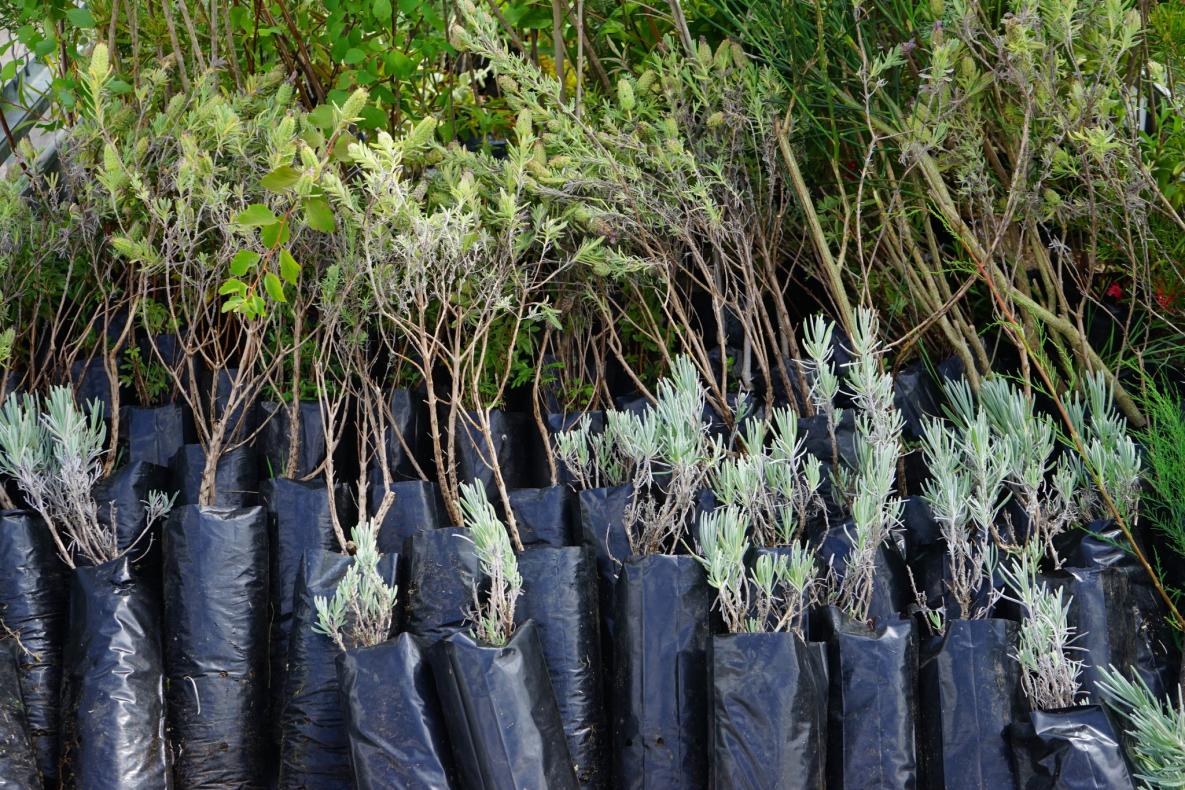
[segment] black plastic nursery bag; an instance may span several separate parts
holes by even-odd
[[[58,775],[60,690],[62,674],[62,655],[68,611],[68,583],[67,567],[58,555],[48,528],[39,518],[25,511],[10,510],[0,513],[0,621],[17,636],[25,649],[18,652],[17,659],[21,695],[27,712],[29,731],[41,773],[47,783],[51,785]]]
[[[614,788],[703,788],[708,784],[708,724],[709,706],[708,649],[711,636],[713,592],[696,557],[652,555],[625,562],[617,584],[614,647],[614,680],[610,706],[614,717]]]
[[[165,650],[169,684],[168,698],[171,733],[178,750],[176,778],[182,788],[228,787],[259,788],[267,787],[266,768],[268,624],[268,532],[265,512],[259,507],[238,509],[185,506],[171,513],[164,534],[164,574]]]
[[[530,464],[527,438],[532,427],[526,414],[496,410],[489,413],[489,441],[480,428],[480,419],[476,413],[459,415],[454,436],[458,478],[463,482],[479,482],[492,499],[496,498],[496,492],[494,467],[496,466],[506,489],[518,488],[529,482]]]
[[[318,596],[330,597],[353,560],[347,555],[311,549],[303,559],[295,590],[288,654],[288,666],[281,719],[281,758],[279,787],[306,790],[331,790],[349,782],[350,774],[348,742],[339,690],[336,661],[342,650],[331,638],[314,630],[317,618],[314,600]],[[388,584],[395,584],[398,560],[397,555],[386,555],[380,559],[380,571]]]
[[[578,786],[567,747],[562,723],[535,626],[530,621],[519,626],[504,647],[489,647],[476,644],[467,633],[456,633],[439,642],[429,654],[458,774],[465,790],[512,790],[516,788],[547,788],[551,790],[575,790]]]
[[[812,623],[813,633],[818,636],[829,627],[833,632],[828,642],[829,679],[830,683],[828,759],[829,788],[851,790],[875,787],[911,790],[918,786],[915,726],[917,715],[917,649],[912,621],[897,620],[874,630],[849,622],[832,608],[827,608]]]
[[[1097,706],[1081,706],[1053,711],[1032,711],[1026,721],[1014,725],[1010,730],[1018,771],[1027,790],[1127,790],[1135,787],[1116,734],[1104,710]]]
[[[941,790],[1007,790],[1018,787],[1007,736],[1008,727],[1023,714],[1019,689],[1020,671],[1014,656],[1017,624],[1004,619],[948,620],[945,634],[924,642],[919,670],[920,741],[918,751],[925,787]]]
[[[119,551],[130,551],[135,556],[159,550],[161,523],[152,525],[152,534],[147,534],[147,501],[151,492],[158,491],[167,495],[171,493],[171,476],[167,468],[145,461],[136,461],[122,468],[100,481],[93,487],[92,494],[97,506],[99,522],[105,526],[114,524]]]
[[[128,406],[124,412],[125,432],[127,439],[129,464],[142,461],[166,467],[170,466],[177,453],[185,444],[195,442],[196,436],[189,410],[185,405],[176,403],[153,407]]]
[[[556,485],[543,488],[523,488],[510,491],[508,497],[523,546],[544,545],[560,547],[572,544],[571,534],[575,510],[575,498],[569,486]]]
[[[873,587],[868,615],[876,623],[896,621],[914,601],[907,569],[903,558],[896,544],[884,541],[878,546],[875,558],[875,570],[872,577]],[[847,563],[852,551],[856,526],[850,520],[842,524],[834,525],[824,533],[818,548],[819,561],[823,567],[829,567],[835,575],[836,583],[841,583],[847,572]]]
[[[773,787],[788,790],[822,790],[826,785],[828,679],[825,644],[804,642],[796,634],[783,632],[734,634],[713,637],[711,651],[712,704],[710,737],[711,751],[711,786],[720,790],[762,790]]]
[[[381,553],[399,553],[403,551],[406,539],[419,532],[433,530],[450,524],[445,503],[436,483],[422,480],[400,480],[392,482],[385,491],[382,486],[381,475],[377,475],[372,471],[368,488],[369,514],[376,517],[386,491],[393,493],[391,504],[380,524],[377,541]]]
[[[389,471],[395,480],[417,480],[421,478],[421,471],[427,474],[429,470],[423,460],[426,455],[424,444],[429,432],[427,411],[424,392],[401,389],[393,390],[386,404],[390,411],[388,428],[384,437]]]
[[[569,751],[581,788],[608,787],[608,758],[609,734],[603,701],[604,683],[601,670],[601,651],[595,566],[591,550],[586,547],[565,547],[536,546],[520,553],[518,561],[525,589],[516,609],[516,617],[522,621],[531,620],[536,626],[563,724]]]
[[[215,473],[215,506],[234,508],[249,507],[258,504],[258,477],[254,452],[248,447],[240,447],[221,454]],[[177,506],[199,504],[202,477],[206,461],[205,453],[200,445],[192,444],[183,446],[175,457],[172,468],[174,480],[173,487],[178,493]]]
[[[62,769],[64,784],[80,790],[153,790],[172,787],[170,756],[165,729],[164,664],[160,634],[161,611],[157,592],[134,572],[131,559],[127,556],[97,566],[77,568],[70,587],[70,627],[66,648],[62,698]]]
[[[43,786],[35,752],[29,735],[27,718],[21,696],[20,681],[15,653],[21,650],[12,639],[2,639],[0,643],[0,790],[39,790]]]
[[[338,655],[337,668],[354,785],[357,790],[386,790],[391,787],[412,790],[439,790],[457,786],[452,756],[431,670],[416,638],[405,632],[392,640],[373,647],[357,648]]]
[[[292,430],[291,404],[267,401],[257,405],[256,416],[259,427],[254,439],[259,466],[259,477],[263,480],[286,476]],[[298,424],[299,436],[296,466],[294,477],[298,479],[311,475],[324,462],[326,454],[326,440],[320,405],[317,401],[301,401],[298,408]]]
[[[464,528],[447,527],[427,532],[420,532],[408,538],[406,581],[401,592],[406,601],[405,630],[423,639],[429,645],[467,627],[468,614],[474,606],[474,584],[479,575],[479,567],[469,530]]]
[[[607,654],[613,638],[616,585],[622,563],[630,557],[631,551],[625,527],[626,512],[634,496],[633,485],[581,490],[577,496],[580,525],[580,542],[593,548],[595,552],[602,623],[603,643]]]

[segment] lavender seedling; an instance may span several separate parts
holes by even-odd
[[[1185,697],[1178,688],[1175,706],[1157,697],[1137,673],[1132,681],[1126,678],[1112,666],[1100,669],[1101,679],[1098,686],[1105,702],[1126,721],[1132,747],[1132,758],[1138,770],[1137,777],[1151,787],[1178,788],[1185,786]]]
[[[507,532],[481,486],[474,482],[461,485],[461,505],[465,518],[465,524],[471,532],[477,558],[486,581],[484,597],[477,584],[473,589],[474,607],[470,615],[479,641],[490,646],[502,646],[508,642],[515,629],[515,609],[523,587],[523,581],[518,569],[517,560]]]
[[[378,550],[375,523],[363,523],[354,528],[351,534],[355,549],[352,563],[338,584],[332,597],[315,596],[314,601],[318,619],[312,630],[329,637],[343,650],[378,645],[390,637],[398,588],[387,583],[379,569],[382,556]]]
[[[803,347],[808,357],[807,364],[810,382],[809,396],[816,411],[825,416],[832,456],[831,460],[833,467],[838,467],[839,461],[836,427],[842,415],[840,410],[836,409],[834,401],[839,392],[840,382],[834,368],[832,342],[835,325],[821,314],[815,314],[805,326]]]

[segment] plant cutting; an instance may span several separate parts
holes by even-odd
[[[522,591],[522,580],[508,533],[479,483],[465,483],[460,490],[466,523],[483,576],[474,589],[474,606],[470,613],[471,632],[452,634],[433,647],[432,664],[459,776],[466,787],[528,786],[574,788],[578,786],[536,625],[529,621],[517,626],[513,615]],[[505,738],[505,732],[515,732],[515,738]]]
[[[699,532],[700,555],[710,584],[715,590],[727,633],[711,638],[711,769],[714,786],[789,786],[823,788],[826,784],[827,692],[826,653],[824,644],[803,641],[804,614],[814,600],[817,569],[812,551],[794,543],[787,554],[760,554],[751,568],[746,567],[749,525],[743,511],[725,506],[701,517]]]
[[[66,775],[89,787],[100,777],[116,776],[127,787],[164,783],[169,766],[164,740],[163,664],[159,631],[159,605],[146,580],[135,570],[132,555],[140,535],[169,510],[171,499],[159,491],[149,494],[143,522],[128,542],[121,541],[116,518],[102,519],[92,492],[102,473],[105,433],[101,407],[93,403],[88,417],[76,406],[70,389],[56,386],[43,401],[38,395],[10,396],[0,411],[0,469],[15,479],[46,528],[62,562],[72,571],[70,586],[70,628],[65,649],[61,716],[63,764]],[[35,692],[29,697],[39,721],[53,722],[53,711],[45,709],[41,695]],[[46,680],[54,675],[53,666],[45,666]],[[53,661],[52,645],[45,658]]]
[[[1170,788],[1178,785],[1185,774],[1185,705],[1179,688],[1175,702],[1157,697],[1140,678],[1129,679],[1113,667],[1101,668],[1103,680],[1100,686],[1107,705],[1124,719],[1133,747],[1130,754],[1138,772],[1135,778],[1155,788]]]

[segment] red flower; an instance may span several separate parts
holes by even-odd
[[[1106,290],[1105,295],[1117,300],[1123,297],[1123,289],[1117,282],[1111,284]]]
[[[1158,288],[1155,292],[1155,298],[1159,306],[1163,309],[1167,309],[1172,305],[1175,300],[1173,296]]]

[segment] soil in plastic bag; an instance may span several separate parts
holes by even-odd
[[[406,539],[419,532],[430,531],[450,524],[444,500],[436,483],[416,479],[395,481],[390,484],[389,489],[395,496],[379,527],[378,544],[381,553],[399,553],[403,551]],[[376,516],[385,492],[382,488],[381,475],[376,475],[372,472],[368,488],[369,512],[371,516]]]
[[[58,775],[60,696],[63,642],[66,633],[69,585],[67,567],[58,555],[48,528],[38,517],[23,511],[8,510],[0,513],[0,621],[17,636],[24,647],[17,655],[18,675],[32,742],[40,771],[47,784],[53,784]]]
[[[278,714],[283,697],[289,640],[292,624],[294,593],[304,554],[309,551],[339,551],[340,546],[333,527],[331,508],[336,507],[340,523],[345,530],[356,522],[347,493],[341,486],[331,501],[326,483],[319,481],[296,481],[284,478],[264,482],[262,493],[268,511],[270,535],[270,634],[271,638],[269,687],[271,691],[273,713]],[[279,742],[279,715],[270,716],[274,741]]]
[[[393,640],[371,647],[352,649],[337,656],[337,669],[354,785],[357,790],[386,790],[391,787],[412,790],[435,790],[457,786],[451,751],[434,681],[431,670],[416,638],[405,632]]]
[[[708,785],[708,723],[709,707],[708,650],[711,637],[714,594],[696,557],[653,555],[628,561],[623,565],[616,592],[613,690],[610,699],[614,733],[614,786],[620,788],[702,788]]]
[[[828,787],[837,789],[896,788],[911,790],[918,786],[915,726],[917,718],[917,649],[912,621],[902,620],[887,623],[874,630],[850,622],[832,606],[817,611],[812,619],[812,636],[821,637],[828,632],[829,696]]]
[[[143,407],[131,406],[126,408],[124,419],[129,463],[143,461],[165,467],[170,467],[176,455],[185,444],[196,442],[196,434],[188,407],[178,402],[154,407]]]
[[[1019,688],[1020,670],[1014,657],[1017,623],[996,619],[966,620],[948,620],[946,633],[924,641],[919,669],[920,730],[918,754],[925,786],[937,790],[1010,790],[1018,787],[1006,729],[1024,714]]]
[[[876,552],[872,597],[869,615],[876,623],[895,621],[914,601],[905,562],[896,544],[885,541],[881,543]],[[826,531],[819,542],[819,562],[822,567],[830,567],[835,575],[837,584],[841,583],[846,574],[847,560],[852,550],[852,540],[855,533],[855,525],[850,521],[833,526]]]
[[[480,571],[469,530],[464,528],[447,527],[427,532],[420,532],[408,538],[406,581],[401,590],[406,602],[405,630],[425,640],[428,645],[468,627],[467,614],[473,607],[473,587]]]
[[[578,786],[568,751],[562,723],[535,625],[530,622],[520,625],[505,646],[489,647],[476,644],[467,633],[454,633],[430,649],[430,659],[455,763],[463,787],[469,790],[510,790],[514,788],[547,788],[551,790],[575,790]]]
[[[292,430],[290,404],[266,401],[260,403],[255,411],[259,428],[254,438],[259,466],[259,479],[264,480],[285,476],[289,457],[289,444]],[[301,401],[299,408],[299,432],[298,455],[294,477],[299,479],[310,475],[322,464],[326,455],[326,443],[320,404],[314,401]]]
[[[62,771],[64,784],[80,790],[153,790],[172,787],[170,756],[165,730],[164,663],[160,634],[161,613],[158,593],[135,574],[131,559],[126,556],[100,565],[75,569],[70,587],[70,625],[65,654],[62,697]]]
[[[259,503],[259,483],[254,452],[250,447],[239,447],[223,454],[219,460],[215,475],[216,506],[227,508],[249,507]],[[201,482],[206,460],[205,453],[200,445],[192,444],[183,446],[175,457],[172,468],[173,474],[173,490],[179,492],[175,506],[196,505],[199,501]]]
[[[542,488],[525,488],[509,491],[509,502],[524,546],[543,545],[561,547],[573,544],[571,532],[575,511],[575,498],[569,486],[558,485]]]
[[[39,790],[43,786],[35,752],[29,735],[27,718],[21,692],[16,653],[22,649],[12,640],[7,638],[0,641],[0,789],[25,790]]]
[[[457,471],[460,482],[480,482],[492,500],[497,500],[493,464],[497,465],[507,491],[531,483],[529,479],[531,467],[527,439],[532,428],[526,414],[492,409],[489,416],[490,433],[493,443],[493,453],[479,426],[477,415],[472,413],[458,419],[455,434]]]
[[[525,589],[516,609],[516,618],[535,622],[563,724],[569,753],[582,788],[604,788],[608,786],[608,755],[609,735],[603,700],[604,682],[601,671],[601,655],[595,563],[591,550],[586,547],[559,548],[539,546],[521,552],[518,561]]]
[[[769,788],[820,790],[826,786],[826,761],[828,686],[826,648],[823,643],[806,643],[793,632],[732,634],[714,637],[711,644],[711,677],[712,703],[710,728],[712,788],[746,790],[762,790]]]
[[[1051,711],[1032,711],[1026,719],[1013,725],[1009,732],[1018,774],[1025,790],[1128,790],[1135,787],[1113,726],[1104,710],[1097,706],[1081,706]]]
[[[314,600],[316,596],[331,596],[352,561],[347,555],[311,549],[303,558],[300,575],[295,589],[284,703],[281,718],[282,741],[279,788],[329,790],[342,787],[350,781],[348,743],[339,691],[336,661],[341,651],[331,638],[313,630],[317,617]],[[380,559],[380,570],[387,582],[394,585],[397,576],[398,556],[389,554]]]
[[[213,787],[266,788],[266,765],[268,637],[268,534],[265,511],[259,507],[239,509],[184,506],[170,514],[164,537],[164,574],[165,652],[169,684],[168,695],[170,728],[177,750],[176,778],[180,787],[195,788]]]

